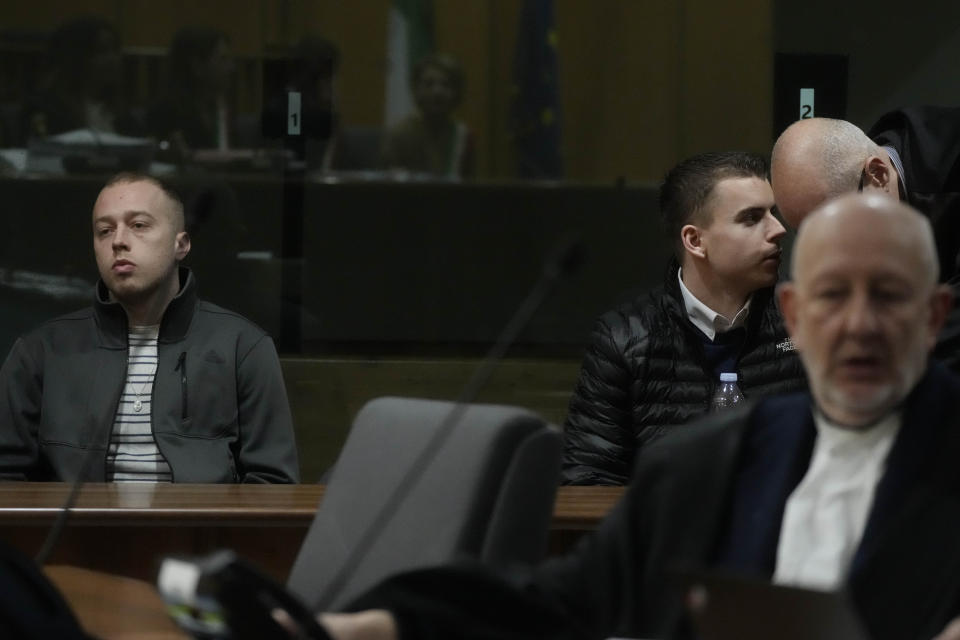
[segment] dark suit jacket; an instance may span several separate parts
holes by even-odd
[[[392,579],[349,608],[386,607],[396,612],[404,637],[536,638],[687,637],[679,596],[670,586],[670,568],[721,565],[748,573],[771,575],[785,501],[806,470],[815,434],[808,396],[804,394],[765,399],[756,405],[708,417],[657,442],[641,455],[630,489],[613,513],[569,556],[545,564],[530,577],[519,575],[494,577],[469,567],[419,572]],[[960,381],[938,365],[932,367],[904,405],[904,424],[892,448],[849,579],[848,591],[874,639],[930,638],[960,612],[960,416]]]
[[[929,217],[933,226],[940,263],[941,279],[950,283],[956,298],[960,299],[960,107],[921,106],[905,108],[885,114],[871,128],[868,135],[879,144],[894,147],[901,157],[905,176],[905,195],[908,202]],[[940,336],[934,355],[960,374],[960,304],[956,303]]]
[[[905,194],[909,203],[928,216],[933,224],[941,263],[941,276],[944,281],[957,274],[960,248],[960,107],[919,106],[900,109],[883,115],[867,134],[879,144],[895,148],[901,157],[905,176]]]

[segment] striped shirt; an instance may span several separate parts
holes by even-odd
[[[126,381],[115,417],[107,455],[107,480],[117,482],[170,482],[172,478],[170,467],[159,451],[153,435],[151,417],[153,383],[158,364],[157,342],[160,325],[142,327],[132,326],[128,334],[128,360]]]

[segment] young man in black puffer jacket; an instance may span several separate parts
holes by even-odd
[[[660,190],[660,210],[675,254],[661,287],[601,316],[593,332],[571,401],[565,427],[563,478],[565,484],[628,484],[636,452],[665,432],[707,412],[721,373],[735,371],[742,394],[748,399],[806,388],[802,366],[784,329],[772,295],[779,268],[784,227],[773,214],[774,202],[765,158],[744,152],[714,152],[693,156],[669,171]]]

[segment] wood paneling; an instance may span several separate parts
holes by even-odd
[[[0,8],[0,23],[4,29],[39,31],[44,32],[50,30],[60,23],[82,14],[92,13],[114,18],[122,0],[32,0],[28,2],[11,1],[3,2]]]
[[[232,0],[226,1],[166,0],[159,2],[148,0],[127,0],[121,4],[119,14],[114,18],[121,28],[124,44],[128,46],[154,46],[166,48],[175,32],[182,26],[195,25],[207,25],[217,27],[229,36],[232,53],[240,55],[259,55],[263,49],[262,18],[265,6],[262,0]]]
[[[621,2],[609,0],[593,3],[565,0],[557,4],[564,125],[564,152],[569,174],[586,179],[610,180],[618,176],[641,181],[657,180],[676,159],[679,151],[679,100],[681,55],[677,3],[669,0],[654,0],[643,2]]]
[[[770,0],[747,0],[735,3],[718,3],[707,0],[686,0],[682,28],[683,69],[682,76],[683,95],[681,101],[682,115],[678,130],[682,133],[681,157],[708,150],[737,148],[766,153],[770,151],[772,126],[773,60],[772,12]]]

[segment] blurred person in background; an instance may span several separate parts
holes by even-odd
[[[293,151],[298,160],[305,162],[308,169],[326,171],[336,168],[339,142],[339,117],[335,103],[334,81],[339,64],[340,55],[337,46],[329,40],[319,35],[309,34],[304,36],[292,48],[284,64],[281,81],[275,88],[269,89],[261,120],[263,137],[272,139],[285,138],[288,131],[288,103],[290,92],[300,93],[300,135],[292,138],[297,143]],[[270,77],[265,77],[265,83],[270,81]]]
[[[147,124],[150,133],[160,140],[161,148],[174,160],[188,159],[194,149],[228,150],[231,146],[231,138],[234,132],[234,118],[228,96],[233,81],[235,66],[229,50],[229,40],[225,33],[215,28],[203,26],[188,26],[177,31],[173,38],[168,55],[168,87],[165,95],[161,96],[148,115]]]
[[[455,59],[446,54],[434,54],[424,58],[413,68],[412,89],[418,110],[387,131],[383,146],[383,164],[385,168],[402,170],[452,179],[473,177],[475,170],[475,152],[473,135],[466,124],[453,116],[453,112],[461,103],[465,82],[463,70]]]
[[[23,130],[28,138],[40,138],[76,129],[89,128],[102,132],[137,134],[140,127],[125,103],[122,87],[122,63],[119,31],[110,23],[99,16],[88,15],[78,17],[62,24],[50,35],[45,54],[44,69],[31,96],[27,100],[22,113]]]

